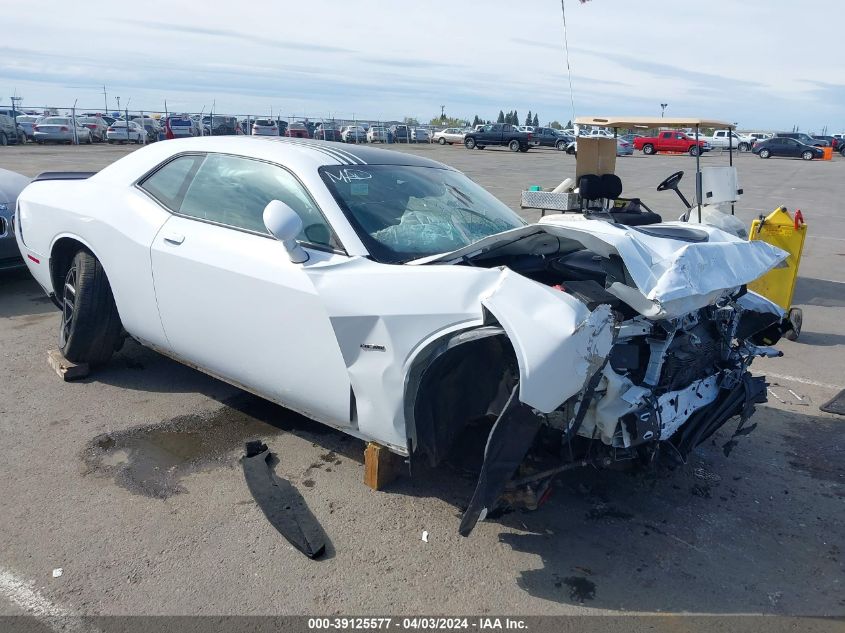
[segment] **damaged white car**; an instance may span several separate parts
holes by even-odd
[[[30,271],[62,311],[59,345],[67,359],[95,364],[106,362],[127,333],[141,343],[221,379],[357,437],[382,443],[398,454],[441,462],[468,423],[492,422],[478,484],[459,529],[465,535],[492,508],[538,436],[557,447],[558,462],[548,471],[521,482],[528,486],[574,465],[608,465],[618,460],[649,459],[667,451],[683,456],[735,415],[740,417],[737,435],[748,431],[745,421],[765,395],[765,383],[747,371],[754,356],[779,354],[770,347],[782,333],[783,311],[743,286],[782,261],[786,254],[762,241],[746,242],[710,226],[675,223],[630,227],[597,220],[566,222],[550,217],[532,226],[460,172],[439,163],[403,153],[307,140],[253,137],[213,137],[160,142],[130,154],[97,173],[43,173],[19,196],[15,232]]]

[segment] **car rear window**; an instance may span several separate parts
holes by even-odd
[[[65,118],[49,117],[51,118],[46,118],[41,121],[41,125],[42,124],[67,125],[69,121]]]
[[[275,125],[275,122],[271,120],[260,119],[256,119],[258,120],[255,120],[255,124],[261,126],[271,126]]]

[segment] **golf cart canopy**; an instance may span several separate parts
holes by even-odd
[[[585,116],[575,118],[575,125],[588,125],[615,128],[640,128],[645,129],[662,128],[702,128],[731,129],[735,126],[729,122],[695,118],[672,118],[650,117],[609,117]]]

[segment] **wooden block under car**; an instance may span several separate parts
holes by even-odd
[[[371,441],[367,446],[364,453],[364,484],[375,490],[381,490],[398,476],[401,466],[401,458],[379,444]]]
[[[86,362],[78,364],[68,360],[64,357],[58,349],[48,350],[48,364],[57,374],[61,378],[65,381],[70,381],[87,377],[89,373],[89,366]]]

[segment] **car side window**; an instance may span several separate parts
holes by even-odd
[[[209,154],[197,171],[184,196],[178,212],[183,215],[260,233],[268,233],[263,221],[263,211],[270,201],[279,200],[291,207],[302,219],[303,229],[297,240],[334,248],[341,248],[330,227],[318,208],[304,188],[291,173],[278,166],[258,160],[220,154]]]
[[[193,174],[197,165],[202,161],[203,155],[190,155],[180,157],[166,164],[143,181],[139,186],[165,206],[174,211],[178,211],[183,196],[187,187],[189,176]]]

